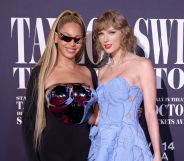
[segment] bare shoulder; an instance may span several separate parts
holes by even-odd
[[[87,76],[91,76],[91,73],[89,69],[90,67],[85,66],[87,65],[79,65],[79,68],[82,73]]]
[[[129,58],[131,62],[135,65],[141,67],[139,68],[144,68],[151,67],[152,69],[152,62],[150,61],[151,60],[145,57],[141,57],[134,54],[131,54],[130,58]]]
[[[152,73],[154,69],[152,63],[150,59],[143,57],[138,56],[134,54],[130,55],[128,63],[130,68],[132,69],[139,75],[145,74]]]
[[[138,65],[139,71],[138,69],[141,78],[146,79],[144,80],[148,79],[145,77],[149,77],[150,80],[154,75],[155,77],[155,73],[151,60],[147,58],[141,57],[140,56],[139,63],[139,67]]]
[[[140,67],[144,69],[145,70],[150,69],[154,68],[153,67],[152,63],[150,59],[144,57],[140,57],[139,64],[140,62]]]

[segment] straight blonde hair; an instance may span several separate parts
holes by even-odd
[[[79,13],[70,10],[66,10],[61,13],[58,16],[54,22],[49,34],[48,37],[45,51],[44,52],[38,63],[38,66],[40,66],[40,69],[38,77],[38,89],[37,108],[36,117],[34,135],[34,147],[35,149],[39,148],[40,141],[41,139],[41,135],[43,130],[46,126],[45,104],[45,81],[50,73],[51,73],[56,63],[57,59],[57,46],[55,43],[54,38],[55,32],[57,32],[67,23],[73,22],[79,24],[81,28],[83,35],[84,38],[86,35],[85,25],[83,20]],[[85,47],[85,41],[84,39],[82,44],[81,49],[77,55],[75,60],[77,64],[80,60],[81,60],[84,47]]]

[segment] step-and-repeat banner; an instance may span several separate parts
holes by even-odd
[[[107,0],[71,0],[67,1],[57,0],[41,0],[37,1],[25,0],[21,0],[11,1],[7,0],[1,2],[0,9],[0,100],[0,121],[1,125],[0,136],[0,161],[27,161],[27,157],[24,148],[21,135],[21,129],[23,105],[26,98],[25,95],[26,86],[31,70],[42,54],[44,50],[48,33],[56,16],[65,9],[70,9],[80,12],[85,21],[87,30],[87,39],[86,52],[81,62],[95,66],[96,62],[93,56],[94,50],[92,46],[92,30],[93,22],[96,16],[109,9],[114,9],[118,10],[127,17],[131,25],[138,40],[138,45],[144,50],[146,57],[150,58],[154,66],[157,78],[157,103],[156,108],[159,120],[161,141],[162,155],[163,161],[184,161],[183,147],[184,143],[183,137],[184,133],[184,56],[183,52],[184,44],[184,17],[183,10],[184,2],[181,0],[176,1],[172,0],[154,0],[150,1],[144,0],[139,1],[113,0],[105,1]],[[144,123],[142,119],[141,121],[144,127]]]

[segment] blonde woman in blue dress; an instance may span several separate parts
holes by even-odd
[[[133,54],[136,44],[136,40],[132,30],[124,16],[116,11],[107,11],[97,18],[94,28],[94,38],[98,53],[104,52],[109,55],[111,62],[104,66],[99,71],[99,84],[97,90],[99,109],[99,114],[96,121],[97,126],[92,126],[90,133],[91,145],[88,160],[91,161],[161,161],[160,153],[159,130],[157,117],[155,109],[156,103],[156,76],[151,62],[146,58],[137,56]],[[154,154],[152,155],[143,131],[139,123],[138,118],[137,111],[143,98],[144,100],[145,116],[151,141],[153,148]]]

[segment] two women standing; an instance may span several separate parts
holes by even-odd
[[[98,52],[104,51],[109,55],[111,62],[100,69],[98,79],[99,83],[96,92],[95,89],[97,82],[96,76],[93,69],[78,64],[82,55],[83,50],[85,43],[85,28],[84,23],[81,17],[78,13],[72,11],[66,10],[59,15],[54,23],[49,35],[47,45],[44,53],[37,65],[33,70],[28,84],[27,95],[23,116],[23,132],[28,151],[30,160],[53,161],[83,161],[87,160],[104,161],[152,161],[161,161],[160,157],[159,142],[159,132],[155,109],[156,90],[155,75],[152,65],[148,59],[139,57],[133,54],[136,42],[132,31],[126,19],[116,11],[107,11],[95,21],[94,37]],[[137,110],[143,98],[144,99],[146,119],[154,151],[154,159],[153,159],[143,132],[139,124],[137,116]],[[98,95],[99,112],[96,120],[92,120],[92,112]],[[92,127],[90,132],[91,146],[90,148],[89,127],[88,122],[96,122],[97,125]]]

